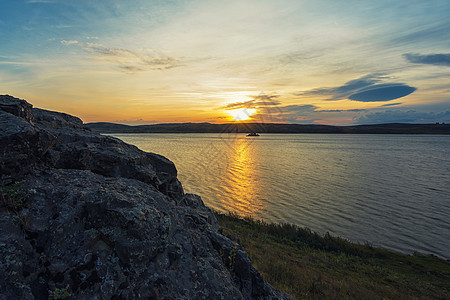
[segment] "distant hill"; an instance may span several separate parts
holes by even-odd
[[[222,124],[200,123],[174,123],[147,125],[132,126],[120,124],[104,122],[90,123],[84,124],[84,127],[96,132],[105,133],[247,133],[251,132],[264,133],[334,133],[357,134],[450,134],[450,124],[417,124],[395,123],[367,125],[342,126],[320,125],[283,124],[269,123],[262,124],[260,123],[238,123]]]

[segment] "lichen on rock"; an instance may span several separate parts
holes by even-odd
[[[144,152],[115,138],[97,134],[83,128],[81,120],[70,115],[33,108],[25,101],[9,96],[0,96],[0,180],[2,202],[0,208],[0,299],[128,299],[276,299],[289,298],[268,285],[253,267],[248,256],[241,247],[222,235],[215,217],[198,195],[184,194],[174,163],[159,155]],[[20,187],[21,205],[13,210],[3,203],[10,186]],[[228,254],[233,251],[233,266],[224,257],[224,251]]]

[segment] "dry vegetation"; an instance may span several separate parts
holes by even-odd
[[[215,214],[225,234],[236,238],[250,255],[255,266],[266,280],[278,289],[287,292],[296,299],[450,299],[450,262],[443,260],[431,255],[405,255],[366,245],[355,244],[344,239],[328,235],[322,236],[307,229],[287,224],[270,224],[260,221],[247,218],[243,219],[235,215]]]

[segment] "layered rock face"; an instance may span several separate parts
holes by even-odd
[[[278,292],[265,282],[253,267],[247,254],[240,246],[221,234],[215,217],[198,196],[184,193],[173,163],[160,155],[144,152],[115,138],[97,134],[84,129],[81,120],[70,115],[33,108],[25,101],[9,96],[0,96],[0,182],[1,188],[0,221],[0,299],[259,299],[280,299],[289,297]]]

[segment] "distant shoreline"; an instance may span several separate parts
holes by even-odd
[[[439,123],[433,124],[420,124],[396,123],[365,125],[338,126],[328,125],[313,125],[291,124],[265,123],[238,123],[222,124],[200,123],[178,123],[130,126],[128,125],[104,122],[98,122],[96,123],[87,123],[82,126],[95,132],[106,133],[247,133],[251,132],[262,133],[289,133],[287,134],[304,133],[351,134],[423,134],[446,135],[450,134],[450,124]]]

